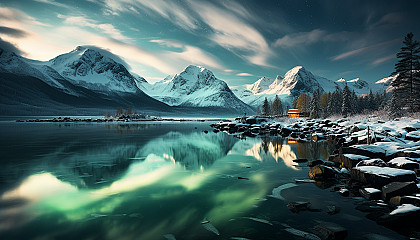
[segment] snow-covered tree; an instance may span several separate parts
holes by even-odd
[[[393,80],[391,84],[394,89],[393,93],[393,97],[399,99],[399,101],[409,108],[411,112],[419,111],[420,103],[420,43],[412,38],[414,37],[413,33],[408,33],[405,38],[403,42],[403,46],[400,52],[397,53],[398,62],[395,65],[395,72],[392,74],[398,74],[394,81]]]
[[[316,90],[314,93],[312,98],[310,102],[310,113],[309,117],[313,119],[321,117],[320,116],[320,99],[319,94],[320,96],[319,90]]]
[[[341,114],[342,102],[342,93],[338,89],[332,93],[330,98],[328,102],[327,109],[327,116],[335,114]]]
[[[350,114],[351,106],[351,93],[347,85],[346,83],[346,85],[343,89],[342,94],[343,97],[342,104],[341,112],[342,116],[346,117]]]
[[[402,105],[400,100],[397,95],[398,94],[392,94],[391,98],[387,106],[387,110],[388,114],[391,119],[398,118],[402,116]]]
[[[276,95],[274,100],[272,104],[272,113],[277,116],[282,115],[283,115],[283,108],[282,103],[279,97]]]

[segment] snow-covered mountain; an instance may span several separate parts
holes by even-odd
[[[33,115],[40,114],[82,114],[103,114],[107,111],[112,112],[119,108],[129,108],[147,111],[171,111],[169,106],[147,95],[135,86],[135,78],[140,81],[141,77],[133,77],[123,65],[98,52],[91,52],[87,54],[86,48],[77,58],[74,53],[82,50],[78,47],[75,51],[71,52],[73,59],[63,58],[65,54],[46,62],[27,59],[14,53],[0,49],[0,88],[4,90],[0,92],[1,103],[0,108],[0,114],[12,115],[29,114]],[[96,84],[78,84],[89,80],[92,75],[96,75]],[[74,70],[73,74],[61,75],[59,71],[67,73],[72,72],[69,70]],[[72,79],[68,76],[74,77],[80,81]],[[96,58],[85,59],[89,56]]]
[[[284,77],[278,76],[274,79],[266,77],[261,78],[253,84],[231,87],[232,91],[244,102],[254,107],[261,106],[265,98],[266,98],[272,101],[277,94],[280,97],[284,105],[291,105],[293,99],[303,93],[307,93],[310,95],[318,89],[324,92],[333,92],[338,89],[343,89],[346,84],[352,92],[354,90],[357,95],[368,94],[372,89],[372,92],[383,92],[389,85],[385,80],[379,81],[373,86],[372,86],[367,82],[358,78],[347,81],[341,78],[335,82],[326,78],[319,76],[313,74],[302,66],[297,66],[287,72]]]
[[[376,82],[374,86],[375,88],[374,90],[379,93],[383,93],[385,90],[387,93],[393,91],[393,87],[391,85],[392,82],[396,79],[397,75],[395,75],[381,79]]]
[[[275,95],[277,95],[281,98],[283,102],[290,105],[293,99],[303,93],[312,93],[318,89],[322,91],[334,91],[337,86],[332,82],[324,78],[316,76],[301,66],[297,66],[287,72],[284,77],[278,76],[274,79],[265,77],[261,78],[253,84],[236,87],[232,87],[232,91],[242,100],[246,103],[254,107],[262,105],[262,103],[266,97],[270,100],[274,99]]]
[[[224,81],[217,78],[215,76],[211,71],[203,67],[190,65],[180,73],[167,77],[161,81],[154,84],[142,83],[137,82],[145,92],[151,96],[171,106],[202,107],[214,107],[231,108],[243,112],[254,112],[251,108],[235,96],[228,86]]]
[[[48,65],[54,69],[63,76],[75,84],[92,90],[103,91],[136,93],[139,90],[136,85],[136,78],[127,70],[127,66],[123,60],[111,53],[103,49],[92,46],[78,46],[73,51],[58,56],[49,61]]]

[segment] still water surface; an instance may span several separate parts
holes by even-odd
[[[1,137],[0,142],[0,239],[233,239],[237,238],[260,239],[293,239],[297,237],[284,230],[284,224],[308,232],[320,220],[338,223],[349,230],[349,239],[372,239],[379,234],[398,239],[398,235],[366,219],[363,213],[354,210],[356,200],[342,197],[323,188],[328,187],[321,184],[304,183],[281,191],[281,199],[269,197],[273,189],[283,184],[294,183],[296,179],[307,179],[307,167],[297,166],[291,161],[297,158],[324,159],[328,157],[328,146],[324,143],[310,143],[288,144],[287,140],[280,138],[254,138],[243,140],[221,133],[212,133],[208,122],[116,124],[98,123],[26,123],[0,122]],[[289,201],[310,201],[312,207],[321,210],[317,212],[306,211],[297,214],[289,211],[286,206]],[[338,206],[341,210],[337,215],[330,215],[325,212],[328,205]]]

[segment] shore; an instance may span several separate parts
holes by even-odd
[[[358,200],[356,209],[366,213],[366,217],[403,235],[416,239],[420,238],[418,223],[420,216],[420,124],[420,120],[406,118],[389,121],[384,121],[373,118],[354,122],[348,119],[328,120],[306,120],[302,119],[292,123],[276,122],[267,122],[262,119],[243,119],[235,121],[222,121],[211,125],[215,132],[222,131],[240,138],[263,136],[280,136],[296,142],[317,141],[327,141],[335,149],[327,160],[313,159],[295,159],[296,166],[305,165],[309,167],[308,174],[309,179],[296,180],[296,183],[313,183],[320,185],[345,197],[351,197]],[[339,232],[334,231],[337,226],[329,227],[325,226],[326,230],[321,233],[327,239],[342,239],[345,229],[341,227]],[[296,212],[310,210],[310,202],[291,202],[286,206],[292,211]],[[337,211],[333,206],[330,213],[333,214]]]

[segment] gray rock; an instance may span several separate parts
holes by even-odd
[[[370,200],[377,200],[381,199],[382,194],[381,190],[373,188],[361,188],[363,189],[359,189],[359,192],[365,199]]]
[[[332,239],[336,240],[345,239],[348,234],[348,230],[343,227],[335,223],[327,222],[319,222],[319,225],[315,226],[315,231],[317,231],[322,238],[323,239]]]
[[[309,168],[308,174],[310,179],[317,180],[327,179],[330,178],[334,178],[336,172],[330,167],[325,166],[321,165],[318,165],[314,167],[310,169]]]
[[[309,209],[310,202],[291,202],[287,204],[288,209],[294,213],[299,213],[300,211],[304,211]]]
[[[416,181],[416,175],[414,171],[398,169],[385,167],[369,166],[361,166],[363,167],[358,167],[351,169],[350,173],[352,179],[376,187],[381,187],[392,182],[407,182]]]
[[[385,200],[389,200],[393,197],[398,196],[409,195],[418,192],[418,188],[415,182],[392,182],[382,187],[382,196]]]

